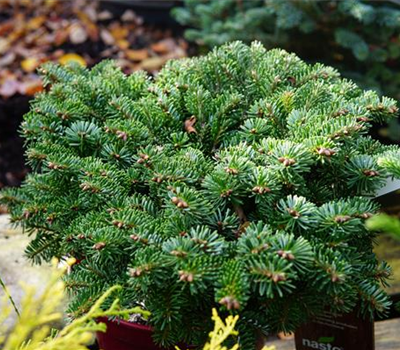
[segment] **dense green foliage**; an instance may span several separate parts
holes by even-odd
[[[254,40],[259,40],[268,48],[280,47],[297,54],[303,59],[312,62],[321,62],[333,66],[341,71],[343,75],[354,80],[364,88],[374,89],[381,93],[400,100],[400,68],[399,64],[400,52],[400,5],[390,1],[339,0],[325,1],[303,0],[185,0],[185,7],[173,9],[173,14],[180,23],[190,26],[184,35],[190,40],[210,47],[234,40],[241,40],[248,43]],[[398,140],[400,128],[393,120],[389,136]]]
[[[184,341],[189,344],[203,342],[207,334],[211,309],[242,314],[239,323],[240,341],[244,349],[252,349],[256,329],[291,331],[308,317],[328,306],[337,311],[350,311],[360,302],[362,314],[385,313],[390,303],[381,286],[391,269],[379,263],[372,251],[372,233],[365,229],[364,222],[377,208],[370,198],[391,174],[400,175],[399,148],[381,145],[366,135],[372,121],[383,121],[397,114],[395,102],[389,98],[379,98],[375,92],[362,90],[350,81],[341,79],[337,71],[321,64],[309,65],[283,50],[266,51],[258,42],[249,46],[236,42],[224,46],[203,57],[172,61],[152,80],[142,73],[126,76],[110,62],[104,62],[90,70],[79,67],[62,67],[46,64],[41,71],[50,90],[36,98],[23,124],[22,131],[28,147],[27,157],[33,169],[22,188],[3,191],[3,202],[8,204],[14,222],[21,223],[34,238],[26,252],[35,262],[69,254],[79,260],[65,280],[73,298],[69,310],[77,315],[86,312],[94,299],[112,284],[125,286],[119,298],[126,307],[140,303],[151,312],[150,322],[155,328],[155,339],[164,345]]]

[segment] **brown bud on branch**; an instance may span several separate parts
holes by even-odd
[[[95,244],[94,243],[93,249],[100,251],[101,250],[106,246],[106,243],[104,242],[99,242]]]
[[[334,220],[337,223],[344,223],[350,220],[351,218],[351,216],[345,215],[339,215],[335,217]]]
[[[293,165],[297,162],[292,158],[279,157],[278,160],[281,163],[286,167]]]
[[[192,273],[183,271],[179,271],[179,276],[180,281],[192,283],[194,279],[194,275]]]
[[[184,122],[184,125],[186,132],[190,134],[193,133],[197,134],[197,132],[194,126],[197,120],[195,116],[192,116]]]
[[[221,299],[220,299],[219,303],[225,306],[228,310],[232,310],[232,309],[236,310],[240,309],[240,304],[238,300],[232,296],[226,296]]]

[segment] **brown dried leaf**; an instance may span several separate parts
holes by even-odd
[[[35,79],[33,79],[29,80],[20,84],[18,91],[22,94],[24,95],[31,96],[35,95],[35,94],[43,91],[43,85],[41,80],[37,75]]]
[[[109,57],[113,55],[118,49],[114,47],[109,47],[108,49],[104,50],[100,53],[100,57]]]
[[[8,79],[6,79],[0,87],[0,96],[7,98],[12,96],[18,92],[19,84],[17,80],[12,78]]]
[[[166,38],[168,39],[164,39],[156,43],[151,45],[151,49],[155,52],[159,54],[164,54],[169,53],[173,51],[177,48],[177,45],[175,41],[171,38]]]
[[[93,5],[91,6],[86,6],[83,10],[89,21],[90,20],[92,22],[96,22],[98,18],[98,15],[96,10],[94,6]]]
[[[55,6],[56,4],[57,6],[57,0],[45,0],[44,6],[49,7],[47,8],[51,8]],[[25,0],[28,2],[30,2],[30,0]]]
[[[2,36],[9,32],[14,28],[14,24],[12,20],[11,20],[4,23],[0,24],[0,35]],[[1,40],[1,36],[0,38]]]
[[[122,26],[118,23],[116,23],[110,28],[110,32],[114,39],[118,41],[118,40],[125,39],[128,35],[129,32],[127,28]]]
[[[88,39],[88,34],[84,27],[80,24],[78,23],[76,23],[72,25],[69,30],[69,38],[72,44],[80,44],[84,42]]]
[[[87,34],[92,41],[97,41],[99,37],[99,31],[96,24],[95,23],[97,15],[95,11],[93,14],[94,8],[89,6],[84,9],[84,13],[83,11],[77,11],[77,16],[87,33]]]
[[[125,53],[127,58],[133,61],[142,61],[148,58],[149,54],[147,50],[148,49],[141,49],[139,50],[126,50],[126,52]]]
[[[28,30],[34,30],[39,28],[44,24],[46,20],[46,16],[42,15],[40,16],[34,17],[27,22],[27,26],[26,24]]]
[[[166,58],[162,57],[151,57],[142,61],[140,65],[139,64],[140,68],[151,72],[159,69],[163,66],[166,61]]]
[[[4,67],[10,65],[14,62],[16,58],[16,54],[13,52],[8,52],[8,53],[4,55],[4,56],[0,58],[0,67]]]
[[[10,43],[8,39],[6,38],[4,38],[0,37],[0,54],[4,54],[9,48],[10,47]]]
[[[98,20],[102,21],[105,20],[109,20],[113,18],[113,17],[112,13],[106,10],[102,11],[97,15]]]
[[[188,56],[187,55],[186,51],[181,48],[182,47],[177,46],[174,50],[169,53],[165,55],[166,59],[173,59],[180,58]]]
[[[22,61],[21,64],[21,68],[26,72],[31,73],[40,65],[41,61],[34,57],[30,57],[32,58],[27,58]]]
[[[83,66],[86,66],[86,62],[84,58],[81,56],[77,54],[73,53],[69,53],[60,57],[58,60],[60,64],[65,65],[71,62],[74,62],[79,64]]]
[[[64,55],[65,55],[65,51],[61,49],[57,49],[51,54],[52,55],[47,57],[53,60],[55,59],[57,60]]]
[[[69,30],[60,29],[55,32],[54,40],[54,44],[57,46],[60,46],[66,42],[69,36]]]
[[[115,61],[118,67],[119,67],[124,71],[129,71],[129,69],[132,65],[132,62],[128,60],[121,58],[117,59]]]
[[[168,59],[186,56],[187,46],[186,41],[173,39],[171,31],[151,27],[144,25],[142,19],[131,10],[127,10],[120,18],[115,18],[111,24],[100,22],[114,18],[109,11],[101,11],[96,1],[76,0],[72,2],[53,0],[18,0],[18,11],[13,10],[11,6],[6,7],[6,16],[11,19],[0,22],[0,92],[6,97],[18,92],[31,95],[43,89],[38,76],[31,74],[38,64],[47,60],[66,62],[73,60],[83,64],[91,65],[104,57],[116,59],[124,72],[129,73],[138,69],[144,69],[155,73]],[[102,41],[101,52],[95,52],[94,58],[87,56],[83,57],[73,54],[67,54],[59,47],[69,42],[76,45],[89,42]],[[135,45],[138,38],[146,45],[143,49],[130,49]],[[1,4],[4,0],[0,0],[0,12],[3,8]],[[7,0],[11,5],[15,0]]]
[[[106,45],[113,45],[115,42],[115,40],[111,33],[106,29],[102,29],[100,32],[100,36],[103,41]]]
[[[116,44],[121,50],[125,50],[129,48],[130,44],[129,41],[128,41],[124,39],[121,39],[117,40]]]
[[[46,30],[43,28],[38,28],[40,29],[30,32],[24,36],[24,40],[27,45],[29,46],[33,44],[40,45],[39,41],[42,41],[43,43],[42,37],[46,34]]]
[[[125,13],[121,16],[121,20],[124,22],[130,22],[135,21],[135,23],[138,19],[138,16],[130,9],[129,9],[124,12]]]

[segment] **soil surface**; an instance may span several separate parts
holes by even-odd
[[[15,96],[8,99],[0,99],[0,188],[7,186],[18,186],[27,173],[27,168],[24,164],[23,149],[23,142],[18,133],[20,123],[21,123],[23,115],[29,111],[29,97],[23,96]]]

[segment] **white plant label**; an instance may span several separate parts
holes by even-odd
[[[376,197],[379,197],[391,192],[393,192],[400,189],[400,179],[387,179],[386,185],[377,192]]]

